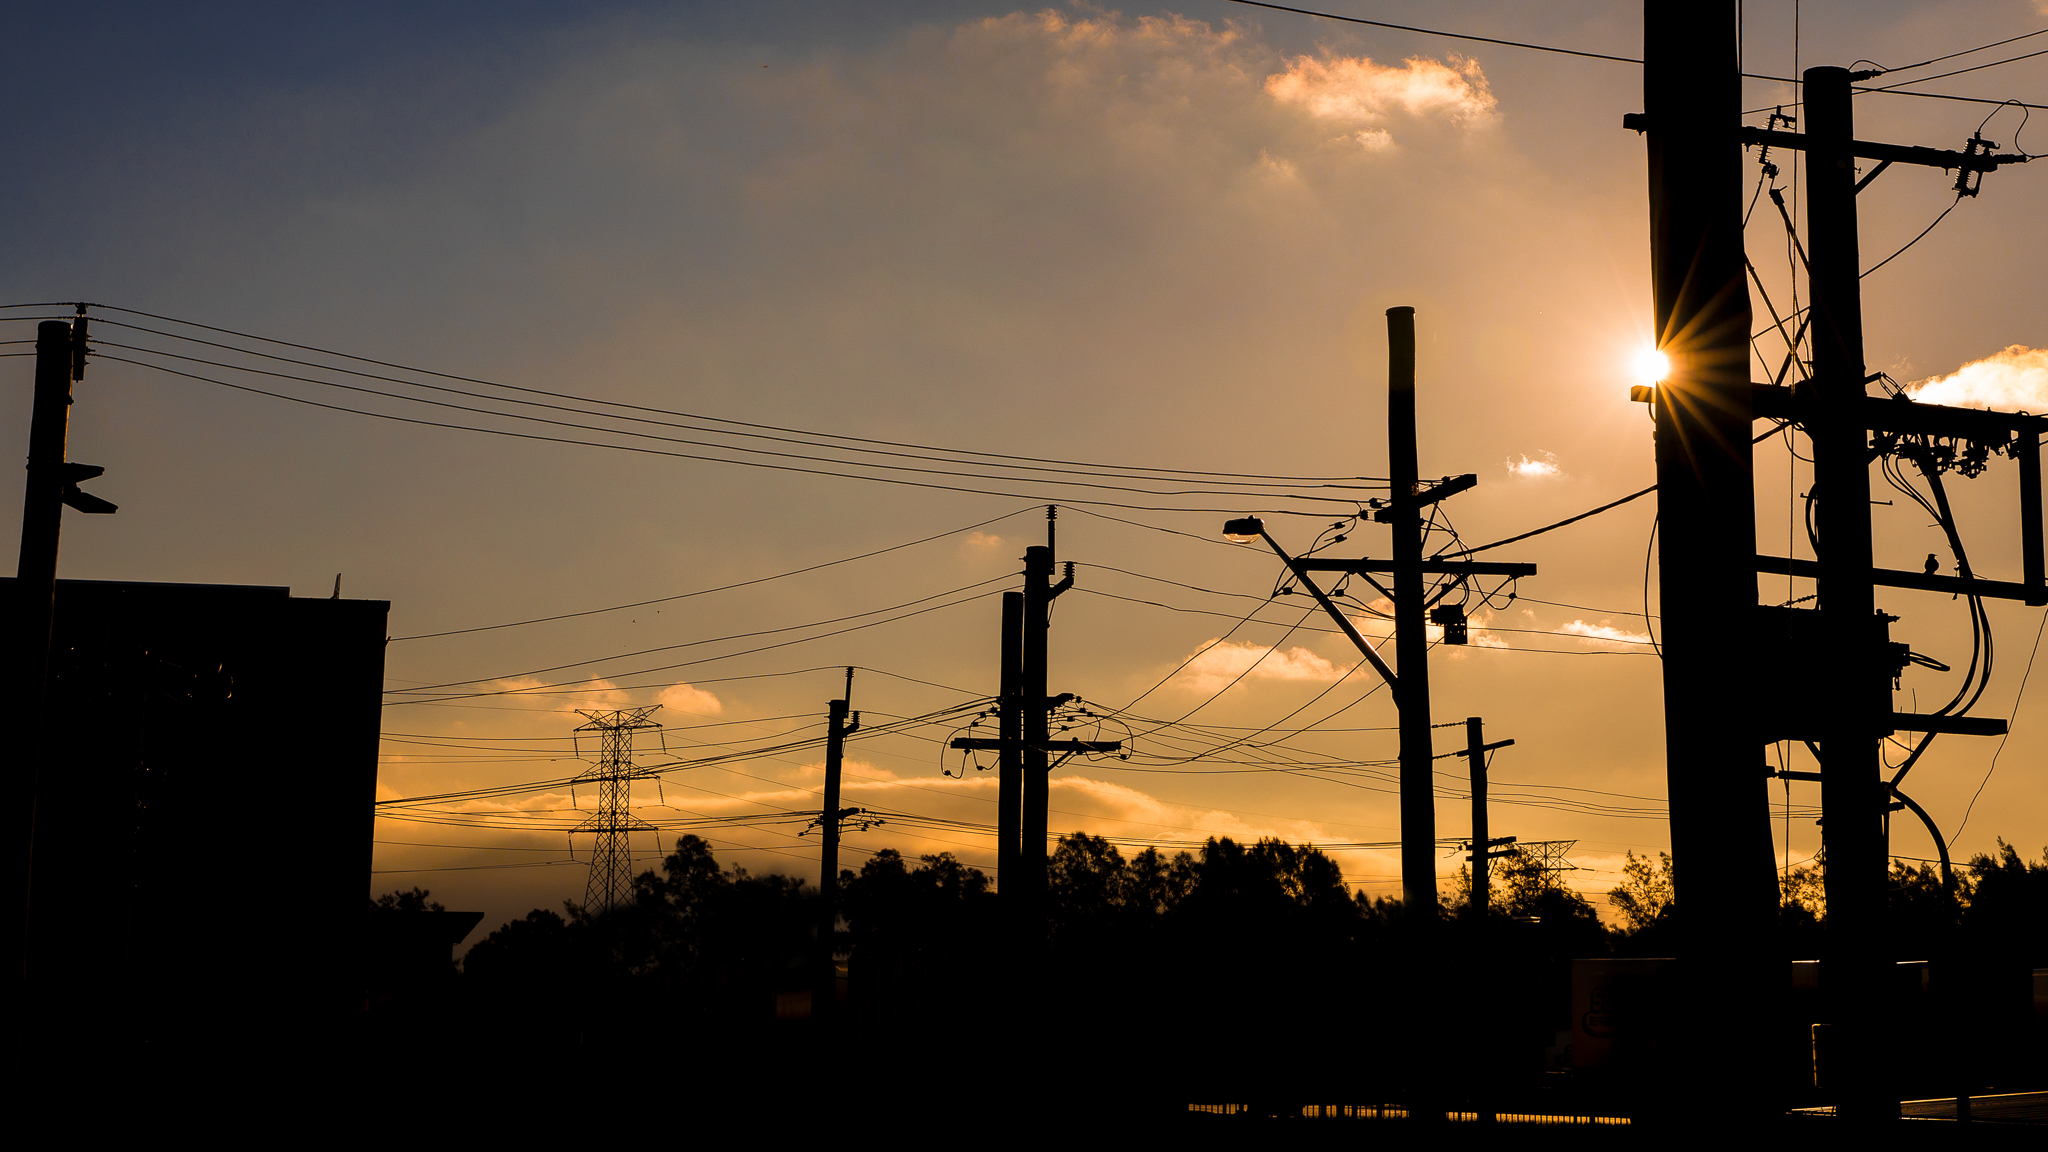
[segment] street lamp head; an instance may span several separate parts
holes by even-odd
[[[1225,538],[1238,543],[1251,542],[1260,539],[1263,534],[1263,521],[1256,516],[1238,518],[1227,521],[1223,528]]]

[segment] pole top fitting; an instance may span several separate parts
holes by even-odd
[[[1413,316],[1415,310],[1413,306],[1395,306],[1386,309],[1386,315],[1390,317],[1401,315]]]

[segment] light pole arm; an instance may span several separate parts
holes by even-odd
[[[1259,535],[1290,570],[1298,581],[1310,592],[1317,602],[1355,645],[1386,682],[1398,703],[1401,697],[1401,686],[1395,672],[1357,630],[1345,614],[1314,581],[1296,560],[1289,556],[1261,525]]]

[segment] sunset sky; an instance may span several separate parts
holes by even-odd
[[[1291,595],[1238,622],[1275,588],[1273,556],[1220,539],[1226,515],[1256,513],[1298,550],[1371,491],[1257,488],[1254,477],[1385,477],[1386,307],[1416,307],[1422,474],[1478,473],[1479,486],[1446,505],[1466,543],[1521,533],[1650,485],[1650,421],[1627,394],[1651,331],[1643,140],[1620,121],[1641,106],[1640,67],[1195,0],[1170,6],[1017,8],[971,3],[99,5],[17,21],[9,40],[0,304],[90,300],[101,351],[76,389],[70,456],[108,468],[90,489],[122,506],[117,517],[66,517],[62,576],[274,585],[392,602],[381,799],[573,777],[575,709],[662,703],[652,764],[768,749],[635,789],[654,823],[753,815],[769,821],[693,828],[749,870],[815,875],[816,837],[775,814],[818,807],[821,753],[774,747],[814,737],[848,667],[869,729],[968,705],[995,690],[998,599],[1058,502],[1058,555],[1079,568],[1053,619],[1051,690],[1077,693],[1138,756],[1067,764],[1054,777],[1052,827],[1170,843],[1270,835],[1334,845],[1395,839],[1393,707],[1353,648]],[[1574,884],[1598,899],[1626,853],[1666,848],[1660,672],[1643,617],[1654,496],[1492,554],[1541,569],[1475,615],[1475,644],[1432,653],[1436,721],[1481,715],[1496,740],[1494,834],[1576,842]],[[1864,281],[1869,366],[1943,401],[2048,411],[2048,164],[1999,170],[1919,243]],[[416,809],[379,823],[373,892],[415,885],[497,922],[584,892],[563,831],[593,800],[557,787]],[[1941,738],[1908,787],[1967,857],[2004,837],[2032,856],[2048,836],[2048,682],[2019,693],[2044,610],[1992,601],[1997,664],[1976,714],[2015,717],[2009,740]],[[1865,58],[1893,68],[2048,27],[2044,0],[1801,3],[1773,0],[1746,5],[1744,68],[1772,76]],[[924,816],[849,835],[842,862],[886,846],[992,864],[995,781],[941,749],[971,713],[854,742],[846,802]],[[1329,2],[1345,14],[1628,57],[1641,54],[1639,3]],[[1855,103],[1860,138],[1957,149],[1979,127],[2005,151],[2048,145],[2014,107],[1868,94]],[[1909,671],[1898,706],[1927,712],[1951,693],[1970,652],[1964,606],[1937,594],[1880,591],[1897,637],[1960,671]],[[1897,166],[1859,197],[1866,268],[1907,243],[1955,200],[1949,173]],[[2016,469],[2000,459],[1978,480],[1948,479],[1978,573],[2018,580]],[[1759,549],[1811,555],[1794,526],[1810,472],[1779,437],[1756,448]],[[2048,55],[1912,87],[2048,104]],[[1940,535],[1879,481],[1879,562],[1916,570]],[[1813,856],[1818,785],[1770,786],[1781,864]],[[1784,229],[1766,197],[1750,218],[1749,253],[1781,311],[1794,299]],[[222,805],[289,769],[291,749],[253,748],[218,765]],[[26,443],[32,359],[0,358],[0,443]],[[1393,851],[1340,850],[1348,879],[1375,895],[1398,891]],[[138,311],[489,383],[401,372],[137,316]],[[532,408],[499,384],[630,406],[605,419]],[[1444,760],[1437,834],[1467,833],[1459,760]],[[207,382],[407,418],[558,438],[546,441],[366,417]],[[1789,84],[1747,80],[1748,123],[1797,98]],[[731,590],[598,613],[924,541],[916,546]],[[1746,694],[1787,692],[1778,653],[1758,650]],[[1906,74],[1921,76],[2048,48],[2048,35]],[[1367,522],[1331,555],[1387,554],[1385,529]],[[952,463],[853,452],[892,444],[944,448]],[[1893,852],[1932,858],[1924,829],[1901,823]],[[1811,583],[1760,577],[1764,603],[1807,595]]]

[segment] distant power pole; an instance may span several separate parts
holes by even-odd
[[[1010,593],[1004,596],[1004,685],[1015,670],[1017,689],[1012,706],[1002,710],[1000,738],[957,738],[950,743],[954,749],[997,750],[1006,760],[1014,755],[1019,781],[1014,855],[1005,872],[1001,856],[1013,839],[999,823],[1009,810],[999,795],[998,883],[1015,947],[1032,949],[1044,930],[1049,814],[1049,773],[1056,765],[1051,754],[1062,753],[1061,760],[1078,752],[1115,752],[1122,747],[1118,741],[1051,740],[1050,714],[1059,701],[1048,695],[1048,646],[1051,603],[1075,583],[1071,561],[1062,580],[1053,583],[1057,507],[1047,506],[1047,545],[1026,547],[1023,591],[1017,598],[1019,625],[1013,633]],[[1010,663],[1011,635],[1016,635],[1016,664]]]
[[[635,831],[656,832],[655,826],[630,814],[630,781],[655,777],[657,771],[634,766],[634,732],[660,728],[648,718],[660,705],[606,712],[578,710],[589,721],[574,731],[594,734],[598,742],[598,758],[592,769],[576,777],[572,783],[598,785],[598,810],[570,831],[596,834],[583,906],[586,912],[598,915],[633,902],[633,873],[629,835]]]
[[[1022,637],[1025,615],[1025,595],[1012,590],[1002,594],[998,712],[998,734],[1002,742],[998,755],[998,832],[997,865],[999,899],[1010,900],[1018,894],[1004,883],[1005,878],[1021,877],[1019,862],[1023,779],[1023,753],[1022,742],[1024,709]]]
[[[1428,625],[1433,619],[1445,628],[1445,643],[1465,643],[1464,609],[1441,601],[1477,576],[1533,577],[1536,565],[1469,560],[1465,552],[1423,559],[1423,509],[1477,485],[1477,476],[1471,473],[1424,482],[1418,478],[1415,408],[1415,347],[1413,307],[1388,308],[1390,498],[1372,516],[1392,528],[1392,560],[1294,559],[1273,539],[1258,516],[1229,520],[1222,531],[1232,538],[1264,540],[1388,685],[1399,711],[1401,855],[1404,914],[1425,919],[1436,918],[1434,767],[1428,672]],[[1398,675],[1314,579],[1315,572],[1361,575],[1393,603]],[[1393,589],[1375,580],[1374,573],[1393,573]],[[1431,592],[1426,577],[1449,576]]]
[[[1488,744],[1484,742],[1482,717],[1469,717],[1466,722],[1468,747],[1458,754],[1469,760],[1471,801],[1471,891],[1469,908],[1475,918],[1483,919],[1489,907],[1489,877],[1491,860],[1510,853],[1515,838],[1490,839],[1487,803],[1487,752],[1515,744],[1511,739]]]
[[[1023,741],[1021,746],[1022,786],[1016,886],[1023,898],[1024,924],[1034,926],[1043,924],[1049,815],[1050,717],[1048,698],[1050,608],[1055,599],[1074,584],[1071,563],[1063,581],[1054,584],[1056,508],[1048,507],[1047,545],[1026,548],[1023,595],[1025,614],[1021,640],[1023,691]]]
[[[837,1007],[837,980],[835,946],[839,905],[837,884],[839,839],[842,820],[861,811],[841,808],[841,784],[845,739],[860,727],[859,713],[849,713],[854,668],[847,667],[845,698],[829,701],[824,794],[819,823],[821,834],[820,903],[818,938],[820,955],[819,972],[812,999],[813,1019],[828,1019]]]

